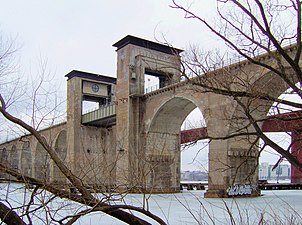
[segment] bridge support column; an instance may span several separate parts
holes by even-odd
[[[229,183],[229,179],[227,171],[228,170],[227,165],[227,141],[225,140],[214,140],[210,142],[209,157],[209,170],[208,185],[208,189],[204,196],[207,198],[217,198],[226,197],[226,191]]]
[[[82,168],[77,165],[79,160],[82,158],[80,152],[81,144],[80,146],[81,134],[81,127],[82,95],[82,83],[81,78],[77,77],[73,77],[67,81],[67,141],[67,162],[70,166],[71,170],[76,174],[78,174],[76,170]]]
[[[144,192],[148,187],[148,181],[159,170],[167,168],[161,168],[155,171],[149,162],[158,161],[170,164],[170,158],[165,156],[155,157],[148,155],[146,140],[147,129],[144,122],[145,110],[145,101],[144,97],[146,80],[144,75],[152,76],[155,80],[159,80],[158,84],[161,88],[174,82],[179,81],[179,64],[179,54],[181,50],[173,48],[153,42],[131,36],[126,36],[112,46],[117,47],[117,83],[116,87],[117,107],[116,123],[117,159],[117,185],[120,189],[124,189],[136,192]],[[179,141],[178,134],[177,141]]]
[[[212,198],[216,198],[227,197],[227,189],[230,183],[230,169],[228,159],[229,140],[213,139],[209,145],[209,168],[208,189],[206,193],[205,192],[205,197]],[[230,110],[226,107],[231,104],[229,98],[213,94],[211,95],[207,95],[208,98],[207,101],[213,104],[208,104],[209,108],[205,112],[205,116],[207,123],[207,129],[209,137],[224,137],[228,135],[229,129],[228,119]]]
[[[217,104],[213,104],[207,109],[205,117],[211,119],[207,121],[207,129],[209,137],[213,137],[209,147],[209,171],[208,190],[205,194],[205,197],[213,198],[218,197],[228,197],[244,195],[245,196],[256,196],[260,194],[257,187],[258,175],[258,149],[252,149],[253,137],[243,135],[239,137],[230,137],[233,129],[236,134],[245,123],[238,123],[238,120],[233,122],[232,118],[236,104],[232,99],[226,96],[222,96],[211,94],[208,101]],[[246,124],[249,124],[247,119]]]
[[[291,134],[293,144],[291,148],[293,156],[295,156],[301,163],[302,159],[302,149],[301,151],[302,145],[302,130],[293,130]],[[292,165],[291,166],[291,183],[302,183],[302,172]]]
[[[258,188],[258,162],[259,150],[253,146],[252,141],[253,137],[249,136],[244,137],[232,139],[229,144],[230,148],[228,151],[228,165],[230,166],[229,175],[229,185],[227,189],[227,196],[247,196],[251,197],[260,195],[260,191]]]
[[[180,192],[180,150],[179,135],[177,132],[176,134],[165,132],[150,132],[147,137],[146,150],[146,162],[144,170],[145,172],[146,183],[145,187],[146,191],[151,193],[154,192],[167,193]]]
[[[211,141],[209,156],[209,181],[208,179],[209,188],[204,197],[213,198],[240,196],[259,196],[260,192],[257,185],[258,177],[258,159],[257,150],[252,150],[247,147],[251,145],[248,141],[224,140]],[[239,141],[239,147],[235,147],[231,142],[238,144]]]

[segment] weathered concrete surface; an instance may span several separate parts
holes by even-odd
[[[146,46],[154,44],[157,50],[142,46],[138,43],[132,43],[125,45],[118,42],[114,46],[118,48],[117,53],[117,84],[116,88],[117,108],[117,151],[119,155],[117,165],[117,180],[118,186],[135,191],[172,191],[179,190],[179,182],[174,182],[172,188],[169,182],[165,186],[160,185],[158,190],[154,185],[150,185],[151,180],[161,182],[173,179],[180,179],[175,177],[175,172],[171,173],[170,167],[175,167],[174,170],[179,170],[179,158],[169,154],[165,156],[160,153],[151,153],[150,138],[146,141],[146,136],[151,136],[144,129],[144,122],[146,110],[145,102],[142,97],[144,94],[144,81],[146,73],[157,74],[163,78],[161,85],[165,86],[179,81],[179,56],[173,53],[170,48],[153,43],[147,43]],[[160,139],[153,137],[154,142],[158,143],[167,141],[168,137],[161,137]],[[173,148],[175,148],[175,139],[178,144],[178,136],[176,135],[173,140]],[[159,171],[166,174],[164,178]],[[126,37],[119,42],[123,42],[128,38]],[[159,163],[159,167],[154,165]],[[156,176],[161,176],[158,180]]]
[[[81,126],[78,138],[79,140],[80,150],[77,154],[78,159],[68,158],[73,154],[68,154],[68,148],[67,141],[66,122],[41,131],[41,134],[48,140],[51,145],[57,152],[64,163],[72,168],[76,168],[73,172],[84,181],[83,184],[99,188],[109,188],[113,190],[115,182],[115,128],[98,128]],[[9,163],[13,168],[18,170],[25,175],[31,176],[42,181],[52,182],[64,185],[68,183],[57,167],[49,157],[44,149],[33,136],[29,135],[5,143],[1,145],[1,161]],[[2,178],[9,179],[7,175],[1,174]]]
[[[46,151],[44,149],[37,141],[32,135],[27,135],[14,140],[1,144],[1,162],[8,162],[14,169],[18,169],[25,175],[33,176],[38,179],[49,181],[57,180],[60,176],[60,174],[56,172],[55,167],[53,163],[49,158]],[[62,159],[63,160],[67,160],[63,157],[67,154],[66,143],[66,122],[41,131],[41,133],[58,152]],[[9,177],[2,174],[1,178],[2,177],[8,179]],[[62,137],[64,138],[65,135],[65,139],[62,143]]]
[[[71,75],[67,82],[67,123],[41,131],[54,147],[58,149],[58,153],[75,174],[82,179],[85,185],[100,187],[105,190],[116,188],[120,191],[145,192],[178,192],[180,187],[180,140],[179,136],[181,125],[189,113],[198,106],[205,119],[208,136],[212,138],[209,151],[209,188],[205,197],[227,197],[239,190],[246,195],[253,196],[261,194],[257,188],[258,172],[258,149],[250,148],[257,137],[244,135],[254,129],[249,124],[248,119],[234,98],[219,94],[208,92],[207,85],[234,90],[244,90],[249,89],[261,93],[268,93],[273,96],[278,96],[287,89],[287,85],[280,79],[266,70],[248,62],[243,62],[218,69],[200,77],[187,81],[180,82],[180,50],[167,47],[160,44],[133,37],[128,36],[114,45],[117,49],[117,81],[115,89],[116,119],[116,125],[104,126],[85,126],[81,123],[83,94],[82,90],[83,82],[107,85],[102,81],[98,80],[98,76],[91,75],[83,76]],[[49,161],[41,148],[31,136],[26,136],[21,139],[29,139],[27,143],[16,140],[1,145],[2,153],[2,160],[10,160],[13,167],[18,168],[25,173],[41,179],[47,179],[57,182],[66,182],[56,167]],[[249,108],[255,118],[264,120],[272,103],[258,100],[241,98],[244,105]],[[160,89],[146,94],[145,90],[145,73],[158,78]],[[273,67],[276,61],[264,56],[260,59],[270,62]],[[221,137],[231,136],[238,131],[242,132],[242,136],[235,136],[227,139]],[[85,96],[89,99],[98,100],[98,96]],[[100,102],[108,101],[103,97]]]

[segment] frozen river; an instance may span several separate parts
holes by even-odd
[[[191,191],[175,194],[164,194],[152,195],[149,200],[149,205],[150,211],[160,216],[164,219],[171,225],[204,224],[232,224],[229,210],[233,218],[233,224],[259,224],[262,217],[266,222],[262,224],[301,224],[302,218],[302,190],[285,190],[281,191],[262,191],[263,196],[251,198],[217,199],[204,199],[204,191]],[[109,218],[106,216],[94,216],[85,217],[79,224],[110,224],[115,225],[124,223]],[[142,205],[142,195],[128,195],[125,202],[137,205]]]
[[[143,195],[137,194],[128,194],[121,200],[116,201],[116,204],[123,204],[123,202],[137,206],[142,206],[144,202],[151,212],[159,216],[171,225],[204,224],[213,224],[217,225],[232,224],[240,225],[245,224],[251,225],[258,224],[293,224],[291,225],[301,224],[302,218],[302,190],[277,190],[273,191],[262,191],[262,196],[253,198],[204,199],[204,191],[190,191],[174,194],[156,194],[143,198]],[[20,185],[8,185],[0,184],[1,201],[8,199],[13,203],[24,204],[21,202],[27,202],[24,197],[24,188],[20,188]],[[83,217],[75,224],[82,225],[92,225],[96,224],[115,225],[125,224],[104,214],[98,213],[94,213]],[[78,205],[64,201],[63,199],[59,199],[56,203],[51,204],[54,209],[64,205],[65,209],[61,212],[63,217],[65,213],[74,213],[82,208]],[[40,221],[35,221],[35,224],[44,224]],[[260,223],[261,219],[267,222]],[[48,196],[44,194],[44,199]],[[149,221],[153,224],[157,223]]]

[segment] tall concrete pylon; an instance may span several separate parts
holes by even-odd
[[[152,170],[147,161],[146,128],[143,121],[145,108],[144,95],[146,88],[147,80],[146,74],[156,78],[158,88],[162,88],[168,85],[178,82],[180,78],[180,58],[179,54],[182,50],[174,48],[128,35],[113,45],[117,50],[117,84],[116,88],[117,114],[117,137],[116,135],[118,157],[117,170],[117,185],[125,188],[139,191],[148,189],[152,189],[149,182]]]

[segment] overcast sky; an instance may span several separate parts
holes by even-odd
[[[192,44],[196,44],[203,48],[215,48],[218,39],[214,37],[195,20],[184,19],[184,14],[180,11],[170,8],[171,0],[112,0],[108,1],[92,0],[45,0],[41,1],[37,0],[0,0],[0,29],[2,37],[15,39],[15,45],[21,49],[16,53],[24,75],[35,74],[40,57],[48,62],[47,68],[53,75],[64,95],[66,86],[64,75],[73,70],[79,70],[116,77],[116,53],[113,44],[128,34],[155,41],[167,42],[178,48],[186,49]],[[211,17],[215,4],[215,0],[195,0],[191,6],[199,15]],[[182,157],[187,166],[183,166],[183,170],[198,168],[198,163],[190,164],[192,157],[200,147],[196,147],[192,153],[187,153]],[[207,152],[203,151],[202,157],[198,161],[204,161],[203,157],[207,157]]]
[[[115,49],[112,44],[129,34],[151,40],[167,41],[176,47],[185,49],[192,43],[208,46],[212,41],[208,34],[197,21],[183,19],[184,13],[169,7],[170,0],[114,0],[106,1],[88,0],[84,1],[76,0],[32,0],[20,1],[12,0],[8,1],[0,0],[1,4],[0,13],[0,30],[4,36],[16,37],[16,43],[22,47],[19,53],[22,58],[22,65],[35,67],[35,60],[41,56],[48,59],[49,69],[56,73],[57,79],[64,80],[64,75],[74,69],[114,76],[116,69],[116,56]],[[196,8],[205,15],[209,13],[210,5],[214,6],[214,1],[195,1],[192,7]],[[207,4],[203,3],[201,8],[200,2],[207,2]]]

